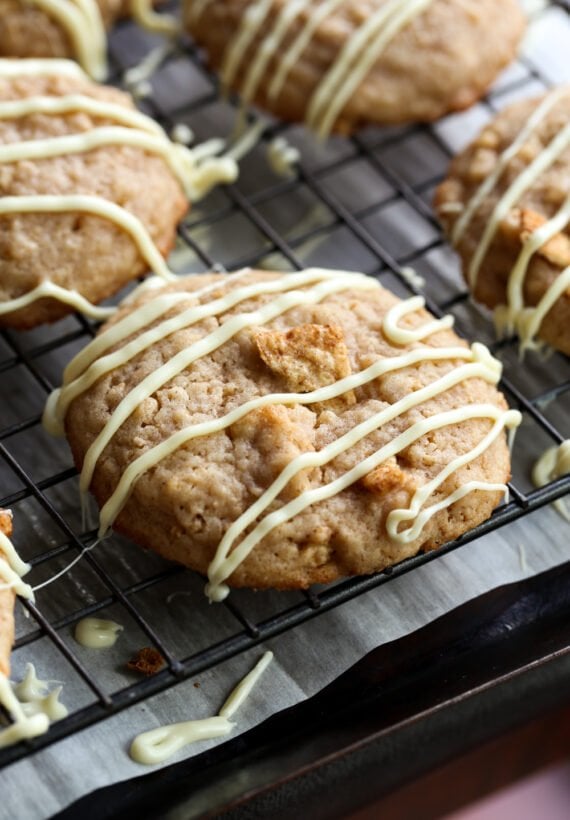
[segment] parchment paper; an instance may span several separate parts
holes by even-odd
[[[417,629],[452,608],[491,589],[570,560],[570,529],[553,509],[545,509],[288,632],[268,644],[276,658],[237,717],[236,735],[274,713],[315,693],[372,648]],[[130,761],[127,751],[134,735],[162,724],[214,715],[235,683],[247,672],[266,647],[256,648],[2,771],[1,818],[45,818],[95,788],[151,770]],[[374,266],[372,256],[341,229],[330,225],[330,216],[309,191],[300,188],[258,206],[274,227],[289,238],[299,237],[298,252],[306,263],[368,270]],[[140,595],[136,602],[174,652],[202,647],[223,637],[229,627],[227,609],[206,605],[200,582],[192,573],[182,573]],[[318,147],[300,128],[291,130],[291,141],[301,146],[307,167],[316,168],[338,155],[339,167],[323,177],[330,191],[354,211],[378,200],[379,186],[388,184],[375,176],[346,140],[333,140],[326,148]],[[226,194],[217,191],[190,214],[189,233],[223,263],[259,250],[261,238],[237,211],[213,224],[195,224],[219,208]],[[552,82],[570,80],[570,29],[567,15],[554,7],[541,15],[532,26],[523,50]],[[127,684],[122,667],[130,652],[145,643],[136,625],[115,604],[96,614],[121,620],[126,629],[115,647],[102,653],[75,647],[80,657],[108,692]],[[73,710],[93,701],[93,696],[46,638],[13,653],[13,678],[21,677],[26,661],[33,661],[42,676],[64,681],[63,701]],[[82,562],[64,578],[38,594],[38,606],[53,620],[107,594],[91,567]],[[71,465],[65,443],[52,440],[37,427],[7,440],[9,451],[23,462],[37,482]],[[429,240],[430,224],[395,207],[367,215],[367,223],[398,255]],[[447,161],[427,134],[389,148],[390,166],[405,179],[430,179],[443,170]],[[28,499],[15,505],[17,546],[26,559],[62,542],[62,536],[36,501]],[[163,562],[116,537],[99,548],[97,558],[121,585],[167,566]],[[504,359],[511,379],[533,396],[568,377],[567,360],[557,355],[546,361],[530,356],[522,369],[512,351]],[[4,424],[39,413],[45,394],[23,367],[8,375],[0,408]],[[426,291],[438,299],[457,289],[457,262],[447,248],[422,255],[416,267],[427,279]],[[520,486],[527,486],[531,463],[552,441],[528,419],[516,439],[514,475]],[[490,114],[481,104],[464,114],[448,117],[435,128],[454,150],[466,145]],[[300,600],[297,594],[233,592],[236,603],[259,617]],[[529,71],[517,63],[497,82],[493,103],[498,109],[515,98],[542,90],[538,82],[512,86]],[[75,478],[46,491],[75,531],[80,531]],[[261,148],[246,160],[238,189],[249,194],[266,186],[269,172]],[[492,341],[489,318],[468,302],[455,311],[459,328],[484,341]],[[189,66],[182,63],[168,66],[154,81],[156,95],[184,93]],[[202,138],[232,123],[227,107],[213,105],[210,112],[187,120]],[[63,364],[84,343],[71,341],[64,350],[41,357],[41,371],[57,384]],[[546,413],[570,437],[569,394],[548,406]],[[172,257],[178,270],[201,270],[204,264],[181,248]],[[75,554],[69,553],[33,571],[33,584],[52,574]],[[65,332],[66,324],[26,335],[24,345],[32,347],[41,339],[53,339]],[[148,38],[130,28],[113,41],[116,56],[120,54],[124,37],[138,38],[138,54],[148,47]],[[22,487],[11,474],[0,473],[3,495]],[[168,762],[202,751],[220,741],[209,741],[189,747]],[[380,145],[384,131],[368,130],[361,138],[370,146]],[[18,636],[26,635],[34,626],[18,609]],[[303,232],[322,224],[322,236],[302,242]],[[72,645],[71,629],[63,627],[60,635]],[[283,259],[268,256],[267,263],[283,264]],[[197,71],[193,83],[206,82]],[[402,293],[400,283],[386,282]]]

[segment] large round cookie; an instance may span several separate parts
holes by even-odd
[[[59,68],[35,70],[35,61],[0,61],[0,208],[8,208],[0,213],[0,324],[21,328],[54,321],[70,312],[71,306],[53,298],[42,298],[13,311],[6,303],[25,295],[47,281],[67,290],[74,290],[94,304],[111,295],[150,267],[134,237],[112,218],[85,210],[54,211],[68,196],[86,196],[94,207],[111,203],[119,217],[136,218],[154,246],[156,257],[168,254],[174,242],[176,225],[187,209],[187,200],[178,180],[162,155],[122,142],[124,133],[128,136],[139,128],[121,119],[123,110],[128,117],[135,110],[130,97],[118,90],[93,84],[77,71],[58,74]],[[67,135],[103,136],[108,125],[120,136],[89,150],[76,146],[60,148]],[[30,100],[39,107],[56,103],[71,104],[66,112],[3,113],[3,107]],[[41,145],[41,156],[14,160],[2,152],[32,146]],[[81,109],[91,101],[112,105],[113,116]],[[56,197],[51,211],[33,212],[38,197]],[[8,206],[18,209],[24,197],[35,197],[29,212],[10,212]],[[10,64],[23,71],[33,68],[35,73],[10,76]],[[166,142],[166,135],[151,136],[154,140]],[[63,67],[77,69],[72,62]],[[55,152],[48,157],[48,145]],[[148,134],[144,122],[142,135]]]
[[[462,260],[464,273],[476,299],[496,310],[497,325],[502,330],[519,332],[523,349],[534,346],[535,337],[570,355],[570,227],[570,88],[559,88],[540,98],[522,101],[509,106],[484,128],[475,141],[452,162],[448,176],[436,192],[435,205],[439,218]]]
[[[90,487],[102,509],[103,533],[118,511],[116,529],[168,558],[205,573],[225,532],[245,513],[260,521],[265,514],[290,512],[289,504],[310,504],[268,532],[229,577],[232,586],[295,588],[350,575],[372,573],[421,550],[434,549],[486,519],[501,499],[510,470],[503,428],[518,423],[519,414],[508,410],[496,387],[501,367],[481,344],[469,349],[449,328],[449,321],[437,322],[415,301],[402,303],[373,279],[359,274],[315,270],[285,275],[247,270],[236,275],[196,275],[135,299],[122,309],[67,369],[64,390],[51,398],[44,418],[54,432],[63,421],[84,489]],[[395,508],[407,509],[415,493],[439,476],[440,481],[410,519],[389,534]],[[267,488],[304,453],[323,462],[294,472],[272,502]],[[133,461],[160,452],[152,449],[167,440],[174,446],[170,454],[133,476]],[[314,493],[337,479],[344,481],[353,468],[363,473],[329,497],[316,501]],[[211,420],[223,427],[182,443],[171,435],[185,436]],[[347,433],[351,438],[347,449],[334,455],[329,449]],[[237,544],[253,529],[253,520],[237,533]],[[356,435],[355,428],[364,422],[373,424],[368,434]],[[210,566],[210,579],[220,584],[224,578]],[[311,392],[333,384],[332,394]],[[110,505],[121,496],[121,486],[125,491],[112,515]],[[197,300],[190,294],[206,287]],[[356,381],[336,385],[351,375]],[[459,457],[466,463],[448,466]],[[406,528],[417,526],[412,538]]]
[[[505,65],[513,59],[524,28],[524,18],[516,0],[429,0],[424,3],[410,0],[307,0],[296,4],[281,0],[185,0],[186,29],[207,52],[211,66],[220,73],[222,84],[241,94],[246,103],[252,102],[287,121],[305,121],[323,137],[330,132],[349,133],[364,125],[433,120],[451,111],[469,107],[482,95]]]

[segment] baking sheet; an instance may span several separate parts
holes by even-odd
[[[150,770],[132,762],[126,753],[135,734],[165,723],[214,715],[233,686],[267,647],[275,651],[274,661],[238,715],[234,735],[319,690],[373,647],[408,633],[478,594],[570,560],[569,526],[551,509],[546,509],[395,580],[219,666],[3,770],[2,818],[46,818],[89,790]],[[358,149],[359,144],[378,155],[400,179],[414,185],[428,203],[433,190],[432,180],[445,169],[447,158],[428,130],[369,129],[355,142],[335,138],[325,147],[317,146],[301,128],[291,128],[286,136],[303,151],[303,164],[315,172],[325,189],[361,220],[399,261],[411,261],[426,279],[426,292],[439,301],[455,294],[460,283],[456,260],[448,248],[430,244],[438,234],[431,221],[394,196],[390,184]],[[307,185],[283,185],[278,193],[263,199],[263,191],[279,182],[268,168],[262,146],[245,160],[235,194],[217,190],[190,213],[184,228],[200,252],[196,254],[181,245],[173,255],[173,266],[181,272],[205,269],[209,257],[232,267],[263,255],[266,266],[291,267],[236,204],[243,195],[251,198],[270,225],[287,239],[301,263],[375,271],[379,260],[341,224]],[[237,627],[228,608],[208,605],[202,594],[202,580],[182,571],[136,593],[136,606],[153,625],[174,655],[182,658],[231,634]],[[77,321],[70,319],[52,328],[0,339],[1,358],[9,357],[11,337],[30,351],[45,341],[46,352],[33,358],[33,369],[19,365],[4,373],[0,411],[2,427],[41,413],[46,381],[58,383],[63,365],[86,341],[77,337]],[[568,15],[553,6],[535,20],[525,42],[523,62],[510,67],[498,82],[490,100],[497,109],[516,98],[543,90],[540,80],[531,78],[533,62],[551,82],[570,81],[570,28]],[[6,449],[41,487],[74,532],[82,532],[75,479],[65,442],[51,440],[36,424],[5,440]],[[74,645],[71,626],[60,627],[59,635],[74,651],[106,692],[111,693],[135,681],[123,668],[133,651],[149,642],[123,606],[116,603],[97,612],[98,617],[112,617],[126,627],[115,647],[100,653]],[[38,607],[52,623],[84,606],[104,599],[109,593],[91,565],[82,561],[60,580],[38,593]],[[47,637],[17,648],[13,656],[13,678],[21,678],[26,662],[33,660],[41,676],[64,682],[63,700],[72,711],[95,701],[92,693]],[[33,496],[14,503],[17,547],[27,560],[63,543],[62,532]],[[168,566],[156,556],[144,553],[122,538],[114,537],[97,548],[95,557],[121,586],[151,577]],[[528,395],[537,395],[568,377],[568,361],[557,354],[545,361],[529,356],[521,369],[512,348],[502,354],[510,379]],[[187,103],[189,81],[197,99],[212,92],[209,78],[182,59],[169,61],[154,79],[154,100]],[[535,458],[553,442],[527,417],[517,439],[513,472],[518,486],[529,488],[529,469]],[[436,132],[453,151],[466,145],[490,114],[482,103],[465,113],[448,117],[435,126]],[[231,130],[232,111],[215,100],[183,118],[201,139]],[[230,597],[256,621],[299,601],[299,594],[236,592]],[[112,41],[113,54],[118,64],[142,55],[155,40],[128,25]],[[453,308],[460,331],[491,343],[489,318],[468,301]],[[544,410],[562,433],[570,438],[570,395],[566,392]],[[36,567],[30,579],[34,585],[53,575],[75,554],[70,551]],[[0,471],[0,496],[18,492],[24,486],[13,471]],[[18,603],[17,636],[23,640],[37,628]],[[189,747],[168,763],[220,743],[211,740]],[[406,296],[397,278],[386,277],[383,283]],[[68,333],[69,343],[52,350],[49,343]]]

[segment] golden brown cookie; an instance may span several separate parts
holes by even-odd
[[[287,121],[305,122],[323,137],[332,131],[347,134],[365,125],[435,120],[448,112],[469,107],[486,91],[501,69],[513,59],[525,26],[524,17],[516,0],[432,0],[424,3],[407,0],[311,0],[294,4],[283,0],[185,0],[184,13],[186,28],[200,46],[205,47],[211,67],[220,73],[222,85],[240,94],[246,103],[253,103]]]
[[[62,300],[72,290],[91,303],[100,302],[149,269],[151,251],[161,263],[174,244],[176,225],[187,210],[187,201],[179,181],[167,161],[171,143],[152,121],[135,112],[131,97],[113,88],[97,85],[74,73],[34,73],[10,76],[11,64],[26,69],[27,61],[0,61],[0,324],[24,329],[57,320],[73,309]],[[64,290],[57,298],[35,298],[22,306],[10,303],[36,291],[48,282]],[[10,111],[10,106],[31,106],[31,110]],[[150,141],[150,145],[130,143],[131,138]],[[136,231],[146,234],[147,252]],[[9,152],[20,152],[15,159]]]
[[[122,309],[68,368],[65,387],[49,401],[44,420],[54,432],[63,422],[84,489],[90,487],[102,509],[102,533],[110,525],[145,546],[210,576],[212,598],[222,597],[226,571],[231,586],[297,588],[346,576],[373,573],[419,551],[436,548],[486,519],[501,499],[510,468],[503,427],[517,425],[520,415],[508,410],[496,387],[501,367],[481,344],[469,348],[449,328],[449,320],[434,321],[417,300],[403,302],[363,274],[313,270],[287,275],[246,270],[234,275],[196,275],[138,297]],[[231,568],[218,550],[226,539],[230,562],[250,543],[251,552]]]
[[[554,89],[542,98],[521,101],[509,106],[484,128],[475,141],[452,162],[448,176],[436,193],[435,208],[446,231],[461,258],[465,277],[476,299],[494,309],[498,327],[502,332],[518,332],[523,349],[534,346],[537,338],[570,355],[570,272],[570,87]]]

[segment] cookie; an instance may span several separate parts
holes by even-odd
[[[519,424],[520,413],[509,410],[496,387],[501,367],[482,344],[469,347],[450,330],[452,319],[435,320],[424,310],[422,297],[403,302],[364,274],[312,269],[299,273],[281,274],[248,270],[229,275],[196,275],[139,296],[123,308],[66,369],[63,388],[51,395],[43,417],[48,431],[67,434],[84,493],[90,487],[101,508],[100,535],[111,526],[161,555],[209,575],[208,595],[218,601],[228,592],[226,585],[259,588],[301,588],[346,576],[373,573],[422,550],[432,550],[485,520],[503,497],[510,464],[503,428]]]
[[[522,351],[538,347],[541,341],[570,355],[570,87],[560,87],[541,97],[511,104],[483,129],[475,141],[452,162],[448,176],[436,191],[435,208],[451,242],[461,257],[465,278],[475,298],[494,310],[497,329],[502,334],[518,333]]]
[[[8,676],[10,669],[10,654],[14,638],[14,617],[15,593],[11,588],[0,589],[0,675]],[[6,555],[2,547],[5,548],[6,540],[12,535],[12,517],[6,510],[0,510],[0,567],[5,566]],[[0,586],[9,583],[8,578],[0,577]]]
[[[286,121],[307,123],[322,138],[333,132],[348,134],[365,125],[434,120],[449,112],[469,107],[483,94],[503,67],[513,59],[524,28],[524,17],[516,0],[355,0],[299,0],[186,0],[184,7],[185,28],[205,50],[212,68],[219,72],[222,87],[239,93],[245,104],[253,103]]]
[[[35,58],[65,58],[76,59],[94,80],[105,80],[107,73],[106,51],[107,47],[107,32],[121,18],[131,14],[148,28],[161,30],[172,21],[159,18],[156,24],[151,0],[82,0],[81,4],[68,0],[34,0],[30,3],[23,0],[0,0],[0,57]]]
[[[177,224],[188,208],[183,182],[190,191],[196,169],[191,150],[173,144],[154,121],[136,111],[130,97],[116,89],[93,84],[74,63],[68,61],[0,60],[0,325],[27,328],[59,319],[76,307],[100,319],[109,313],[93,306],[113,294],[130,281],[151,269],[166,277],[171,276],[163,260],[174,244]]]

